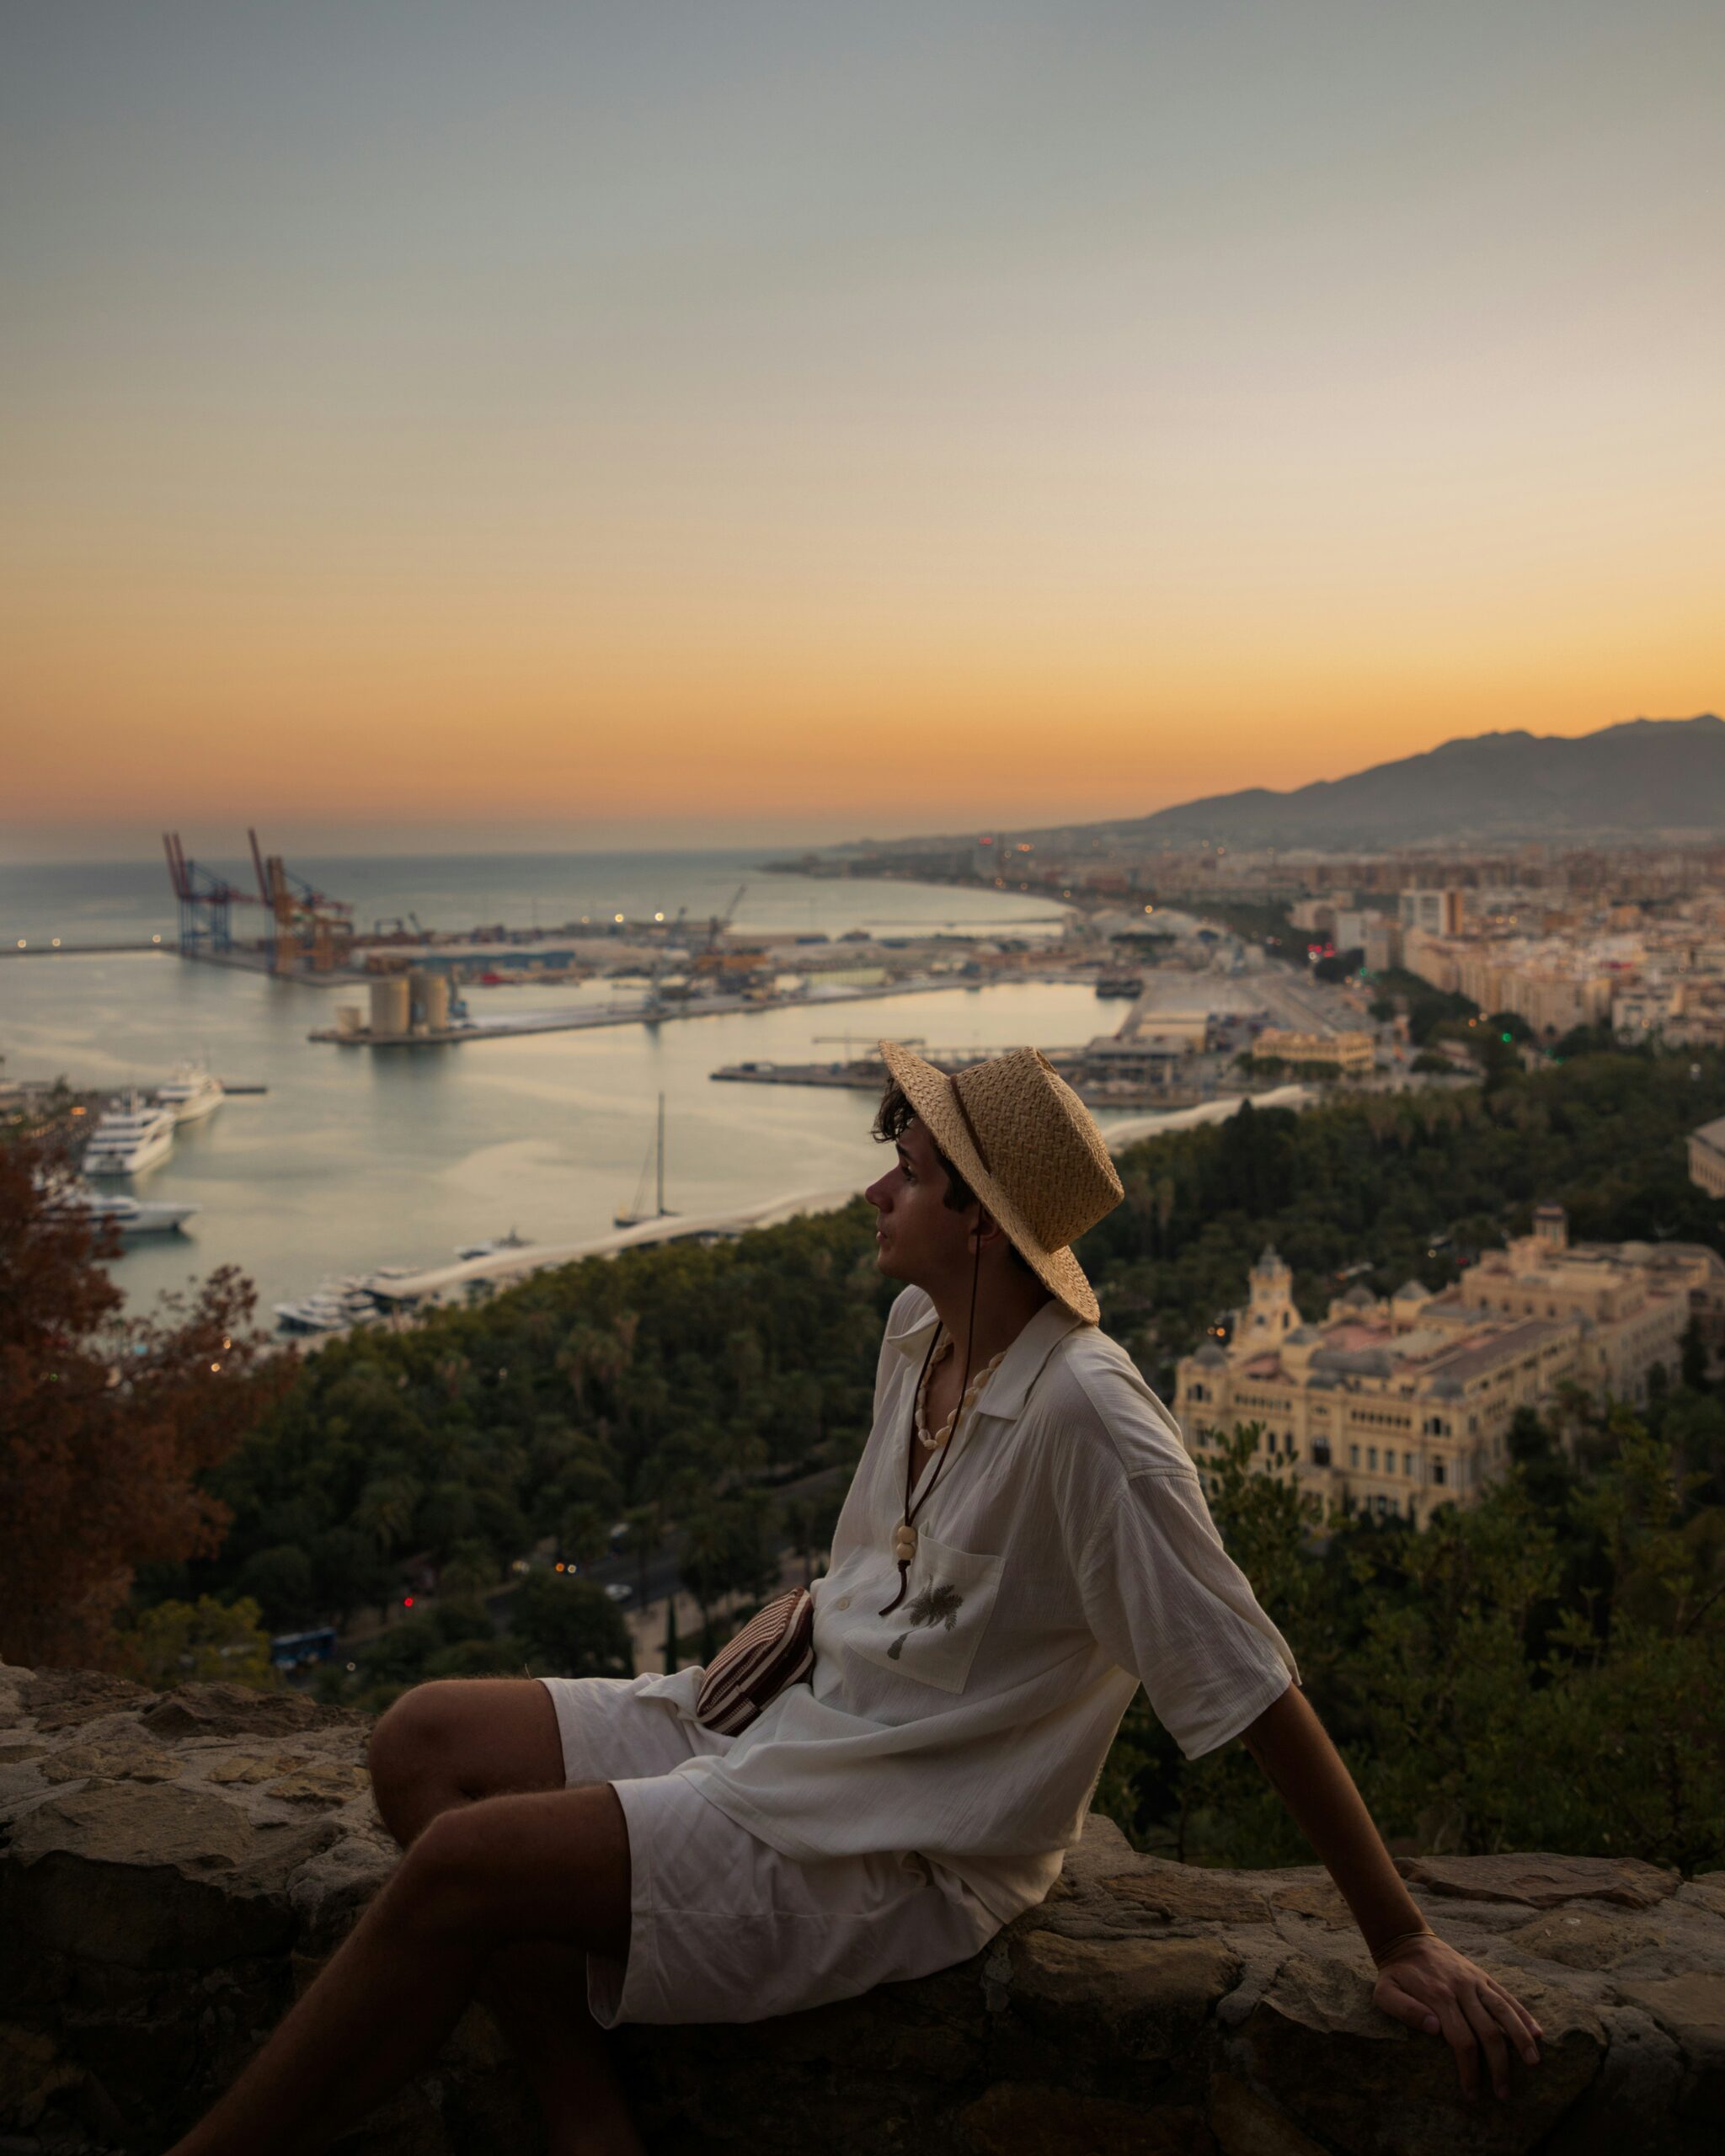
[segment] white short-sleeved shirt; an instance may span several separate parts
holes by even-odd
[[[772,1847],[804,1861],[883,1850],[913,1851],[954,1873],[1003,1922],[1044,1898],[1076,1839],[1117,1727],[1141,1681],[1154,1710],[1189,1758],[1236,1737],[1299,1678],[1292,1653],[1220,1543],[1194,1470],[1170,1417],[1119,1343],[1053,1300],[1034,1313],[985,1385],[916,1524],[918,1542],[905,1598],[884,1616],[900,1583],[891,1540],[901,1513],[911,1399],[937,1313],[924,1290],[905,1288],[890,1311],[877,1377],[873,1428],[836,1525],[827,1575],[816,1582],[814,1680],[783,1691],[721,1757],[695,1757],[680,1767],[708,1800]],[[638,1689],[692,1715],[699,1669],[638,1681]]]

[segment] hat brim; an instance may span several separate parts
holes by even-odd
[[[954,1095],[953,1078],[897,1042],[882,1041],[878,1044],[887,1068],[943,1155],[953,1164],[1036,1274],[1060,1301],[1090,1324],[1099,1322],[1099,1305],[1092,1286],[1068,1246],[1050,1250],[1041,1242],[1017,1205],[980,1161]]]

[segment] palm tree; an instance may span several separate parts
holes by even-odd
[[[563,1556],[581,1566],[596,1561],[608,1550],[608,1537],[603,1513],[590,1502],[571,1505],[563,1514],[559,1529],[559,1542]]]
[[[681,1579],[694,1598],[701,1614],[703,1659],[710,1659],[715,1646],[712,1611],[729,1585],[733,1555],[731,1524],[720,1512],[708,1508],[696,1512],[686,1524],[679,1565]]]
[[[640,1606],[645,1607],[648,1599],[649,1559],[665,1540],[665,1508],[662,1497],[653,1497],[631,1508],[625,1515],[626,1531],[622,1546],[636,1558],[638,1569],[638,1593]]]
[[[422,1493],[420,1485],[410,1474],[398,1472],[371,1479],[361,1491],[354,1513],[354,1524],[372,1538],[380,1550],[386,1553],[406,1543]]]

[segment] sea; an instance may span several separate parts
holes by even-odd
[[[163,940],[163,952],[0,959],[0,1077],[66,1079],[78,1087],[155,1086],[187,1059],[200,1059],[227,1082],[266,1086],[181,1129],[166,1162],[113,1188],[198,1206],[184,1234],[139,1242],[115,1262],[115,1278],[136,1310],[228,1262],[255,1283],[260,1318],[333,1279],[388,1265],[428,1268],[452,1262],[457,1246],[513,1234],[547,1244],[603,1235],[644,1196],[660,1095],[665,1096],[666,1206],[692,1214],[741,1209],[801,1192],[861,1189],[884,1165],[869,1132],[875,1100],[862,1091],[713,1082],[714,1069],[746,1060],[832,1060],[889,1037],[937,1047],[1074,1046],[1115,1027],[1120,1010],[1081,985],[1017,983],[382,1053],[309,1041],[348,993],[179,959],[165,863],[0,864],[0,932],[9,945]],[[683,915],[692,927],[729,913],[737,931],[836,936],[848,931],[1047,938],[1063,925],[1060,911],[1038,898],[899,883],[764,873],[761,851],[729,851],[295,860],[295,871],[353,905],[357,925],[411,915],[439,931]],[[465,989],[475,1018],[510,1017],[628,993],[622,983]],[[226,872],[249,887],[249,863]]]

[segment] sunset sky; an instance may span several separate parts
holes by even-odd
[[[1719,156],[1725,13],[1716,0],[8,0],[0,53],[0,853],[71,857],[147,854],[168,824],[199,853],[235,854],[251,820],[288,848],[778,843],[1135,813],[1252,783],[1285,787],[1497,727],[1573,734],[1626,718],[1725,709],[1725,161]]]

